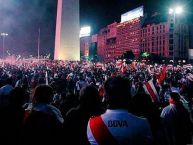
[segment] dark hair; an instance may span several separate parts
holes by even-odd
[[[7,77],[9,78],[6,78],[5,83],[6,84],[12,85],[13,83],[13,81],[11,77]]]
[[[97,89],[97,88],[92,85],[87,85],[89,86],[84,87],[80,90],[79,97],[80,104],[82,104],[88,106],[94,107],[99,105],[100,103],[99,93]]]
[[[22,107],[21,106],[25,103],[25,101],[29,99],[29,95],[25,90],[25,89],[17,87],[13,89],[10,93],[10,97],[9,98],[11,105],[18,106]]]
[[[171,100],[172,98],[175,102],[179,102],[180,101],[180,97],[179,93],[175,92],[171,92],[170,94]]]
[[[106,100],[109,106],[109,108],[126,108],[128,104],[130,99],[131,99],[130,92],[130,85],[129,80],[123,77],[119,76],[117,77],[109,78],[105,83],[104,85],[106,97]]]
[[[34,97],[36,103],[50,103],[52,101],[53,97],[54,93],[53,95],[53,91],[52,87],[51,87],[47,85],[40,85],[36,87]]]

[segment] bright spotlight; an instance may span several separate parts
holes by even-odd
[[[169,10],[169,14],[173,14],[174,11],[171,7]]]
[[[91,31],[91,27],[89,26],[85,27],[82,27],[80,31],[80,37],[90,36]]]
[[[175,13],[179,14],[183,12],[183,11],[182,7],[176,7],[175,12]]]

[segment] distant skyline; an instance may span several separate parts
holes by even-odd
[[[34,0],[30,1],[24,0],[0,0],[0,32],[5,32],[9,34],[5,39],[5,48],[11,53],[26,55],[27,54],[37,54],[37,47],[38,29],[41,28],[40,45],[40,53],[48,54],[49,53],[53,53],[54,45],[56,16],[57,0]],[[80,0],[80,26],[90,25],[92,29],[92,33],[96,33],[101,28],[115,21],[120,22],[121,14],[122,14],[139,6],[144,5],[145,12],[152,12],[156,11],[161,12],[166,15],[168,11],[170,5],[179,1],[185,4],[185,9],[189,11],[187,15],[192,17],[193,11],[192,7],[193,3],[193,0],[155,0],[93,0]],[[0,51],[2,51],[2,39],[0,39]]]

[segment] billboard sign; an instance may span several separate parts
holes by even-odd
[[[134,9],[128,12],[121,15],[121,23],[134,19],[140,17],[144,15],[144,7],[142,6],[139,7]]]
[[[89,26],[85,27],[82,27],[80,30],[80,37],[83,37],[90,36],[91,31],[91,27]]]
[[[192,59],[193,61],[193,49],[189,49],[188,51],[189,59]]]

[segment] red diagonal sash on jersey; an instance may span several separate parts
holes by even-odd
[[[90,120],[90,128],[93,135],[96,141],[99,145],[118,145],[117,141],[115,139],[110,132],[100,116],[92,118]]]

